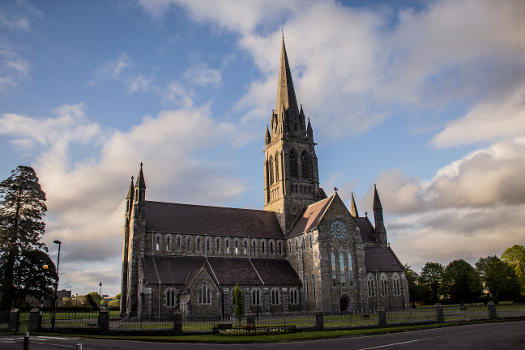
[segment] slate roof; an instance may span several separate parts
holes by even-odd
[[[180,233],[219,236],[284,239],[284,236],[273,212],[258,210],[205,206],[175,203],[168,203],[149,201],[145,201],[146,232]]]
[[[251,259],[253,264],[259,275],[263,281],[267,285],[297,285],[301,284],[299,277],[295,271],[291,266],[287,260],[283,259]]]
[[[275,285],[279,284],[292,285],[300,285],[300,279],[287,260],[283,259],[259,259],[220,257],[184,256],[167,256],[149,255],[142,258],[142,265],[146,282],[150,284],[158,284],[160,279],[161,284],[179,284],[184,285],[183,289],[188,289],[203,268],[207,268],[210,274],[218,284],[227,285],[237,284],[244,285]]]
[[[365,247],[365,256],[366,268],[367,272],[372,272],[376,271],[383,272],[399,272],[403,271],[403,267],[390,247]]]
[[[329,206],[333,199],[335,195],[329,197],[314,203],[308,206],[299,217],[296,221],[289,233],[288,236],[292,237],[308,231],[314,228],[318,225],[322,218],[326,210]]]
[[[376,237],[376,233],[374,228],[367,217],[355,217],[356,222],[360,230],[361,236],[363,242],[376,242],[377,238]]]

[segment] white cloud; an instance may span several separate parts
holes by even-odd
[[[525,125],[522,118],[525,114],[525,89],[523,87],[516,89],[514,93],[509,95],[503,100],[485,102],[481,102],[466,113],[464,117],[455,120],[451,122],[438,134],[433,138],[432,143],[436,148],[441,148],[473,143],[480,141],[489,141],[500,138],[504,138],[520,136],[525,136]]]
[[[180,109],[162,111],[156,116],[145,116],[141,123],[126,132],[116,131],[103,131],[99,125],[89,121],[85,114],[85,108],[82,104],[61,106],[55,109],[53,117],[39,118],[6,113],[0,117],[0,133],[15,141],[15,147],[32,147],[35,159],[33,163],[47,197],[48,212],[45,240],[49,242],[57,238],[63,241],[64,261],[69,261],[63,271],[71,280],[80,271],[87,275],[90,270],[102,273],[102,268],[118,272],[119,266],[101,266],[95,270],[91,267],[98,262],[117,261],[121,253],[121,241],[123,218],[123,201],[128,188],[130,175],[136,175],[139,161],[143,161],[146,181],[148,185],[147,198],[153,200],[210,204],[223,204],[240,195],[245,189],[243,182],[230,173],[232,166],[227,160],[239,133],[235,125],[213,120],[207,107],[194,107],[190,104]],[[72,158],[71,153],[80,146],[90,148],[90,157],[86,159]],[[217,151],[219,144],[222,151]]]
[[[201,64],[203,63],[193,65],[184,72],[183,76],[186,81],[189,85],[205,86],[210,85],[215,86],[219,85],[222,79],[222,74],[220,70],[216,69],[209,68],[207,64]]]
[[[19,84],[20,80],[27,78],[31,69],[31,64],[14,49],[8,44],[0,41],[0,91],[7,92],[10,88],[17,87]]]
[[[30,24],[29,20],[25,17],[20,16],[18,17],[9,17],[5,14],[4,13],[0,13],[0,26],[2,26],[10,29],[28,31],[30,30]]]

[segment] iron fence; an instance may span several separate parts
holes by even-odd
[[[324,328],[346,328],[367,327],[374,326],[378,324],[378,317],[377,313],[370,313],[366,312],[362,313],[357,311],[355,312],[339,314],[325,314],[323,317]]]
[[[412,309],[407,309],[387,312],[386,317],[388,325],[403,324],[418,323],[433,322],[437,320],[436,312],[436,308],[430,308]]]
[[[487,305],[482,304],[468,304],[470,305],[446,306],[443,307],[443,311],[444,321],[447,322],[468,321],[475,320],[484,320],[489,318]]]
[[[42,316],[41,327],[44,328],[98,328],[99,311],[85,312],[54,312],[50,311],[48,312],[43,312]]]
[[[523,317],[525,314],[525,304],[521,303],[517,304],[505,303],[500,303],[494,307],[496,307],[497,316],[498,318],[517,317]]]
[[[109,329],[138,329],[147,330],[164,329],[168,329],[173,328],[174,323],[172,318],[153,317],[149,319],[127,318],[110,318],[109,325]]]

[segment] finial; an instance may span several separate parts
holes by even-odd
[[[337,192],[338,189],[335,185],[334,188],[334,192]]]
[[[133,183],[134,177],[134,176],[131,176],[131,180]]]
[[[140,166],[142,169],[143,165],[143,162],[140,162]]]
[[[369,212],[365,211],[365,217],[367,217],[368,213]]]
[[[284,30],[282,26],[281,30],[282,34],[282,39],[284,42]]]

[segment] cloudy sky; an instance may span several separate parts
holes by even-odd
[[[354,191],[361,214],[371,210],[371,185],[377,183],[386,213],[388,237],[400,260],[418,269],[427,261],[446,263],[458,257],[474,263],[479,257],[502,253],[507,246],[525,243],[525,83],[525,10],[523,1],[323,1],[134,0],[84,2],[7,0],[0,3],[0,178],[4,180],[19,163],[35,167],[48,201],[46,240],[53,258],[57,257],[53,239],[62,239],[61,286],[80,294],[95,290],[102,281],[105,295],[119,292],[124,198],[132,175],[136,175],[139,162],[144,161],[148,200],[255,208],[263,208],[263,161],[264,133],[275,99],[282,27],[284,33],[298,99],[313,124],[322,185],[330,195],[335,184],[346,203]]]

